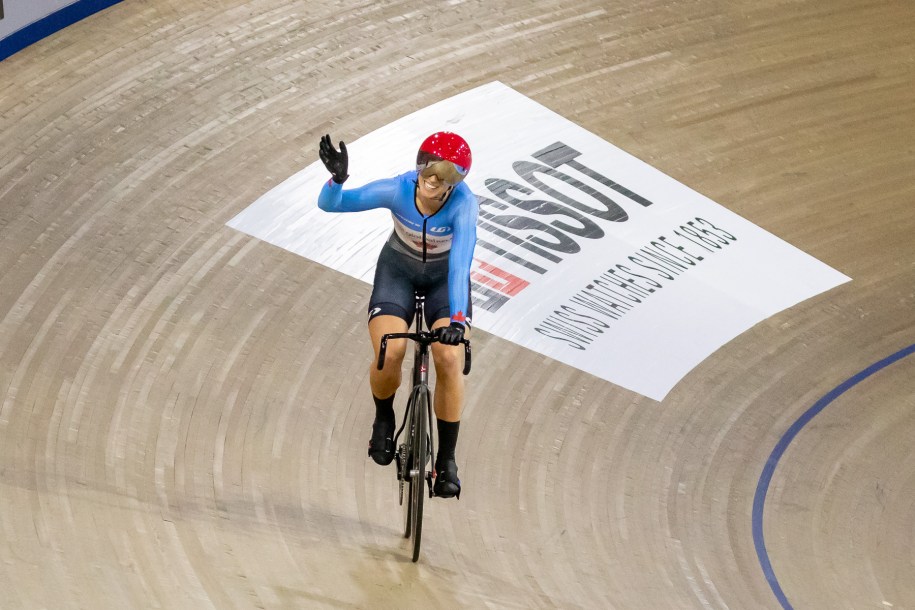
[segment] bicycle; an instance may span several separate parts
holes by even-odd
[[[432,412],[431,393],[428,382],[429,346],[439,340],[433,331],[424,330],[424,309],[425,295],[417,290],[416,297],[415,332],[386,334],[381,338],[377,370],[383,369],[388,339],[406,339],[414,341],[413,386],[402,423],[394,438],[395,454],[400,505],[404,507],[404,538],[413,540],[412,561],[418,561],[421,542],[424,491],[423,484],[427,485],[429,497],[433,497],[433,471],[426,471],[426,465],[434,453],[432,426]],[[465,339],[461,341],[464,346],[465,360],[463,374],[468,375],[471,368],[471,350],[469,341]],[[407,432],[403,443],[398,446],[397,442],[406,427]],[[408,494],[408,504],[404,506],[404,489],[406,485]]]

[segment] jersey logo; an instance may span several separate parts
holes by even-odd
[[[375,307],[369,312],[369,316],[368,316],[370,320],[377,315],[382,311],[382,307]]]
[[[411,220],[407,217],[395,212],[393,212],[394,217],[404,226],[404,228],[410,227],[417,231],[421,228],[421,224]]]

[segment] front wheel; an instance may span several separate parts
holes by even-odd
[[[416,562],[419,557],[422,533],[423,502],[426,491],[426,479],[425,472],[428,450],[428,426],[429,395],[427,387],[421,387],[416,396],[411,421],[412,443],[410,478],[410,503],[411,523],[413,546],[412,562]]]

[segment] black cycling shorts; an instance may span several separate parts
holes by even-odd
[[[419,289],[425,291],[425,322],[429,329],[436,320],[451,317],[449,298],[448,275],[448,257],[432,260],[425,263],[395,250],[388,241],[382,249],[376,267],[373,290],[368,309],[369,320],[380,315],[391,315],[401,318],[410,326],[415,315],[415,291]],[[467,318],[472,316],[472,306],[468,300]]]

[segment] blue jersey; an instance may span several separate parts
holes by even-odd
[[[394,227],[391,239],[397,249],[423,261],[448,258],[448,281],[451,318],[453,322],[466,323],[465,316],[468,309],[470,271],[476,240],[476,224],[479,208],[478,200],[463,181],[455,186],[445,204],[434,214],[425,217],[415,206],[417,171],[410,171],[394,178],[378,180],[358,188],[346,190],[331,179],[322,188],[318,201],[320,209],[330,212],[356,212],[385,207],[391,211]]]

